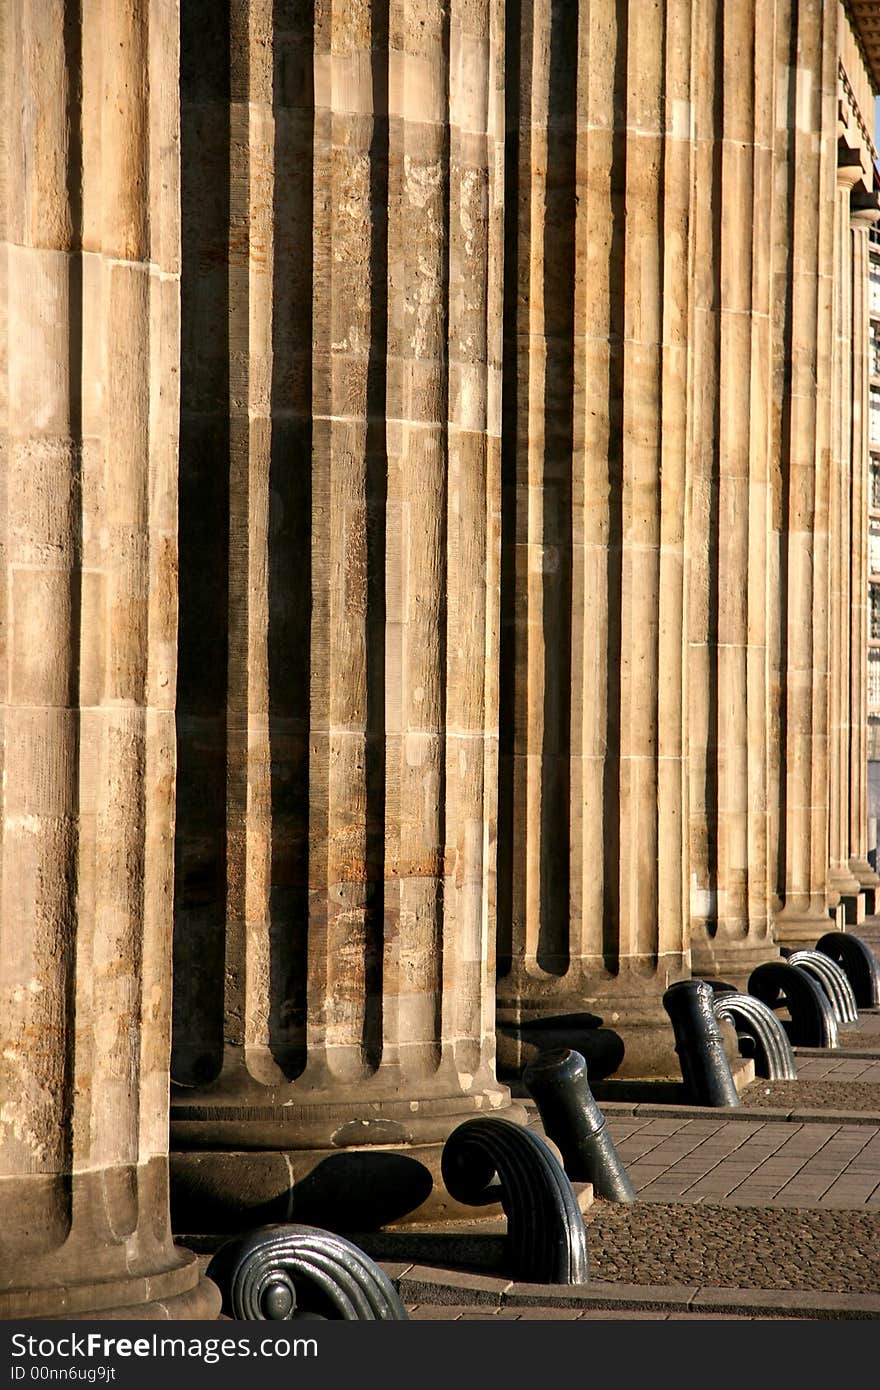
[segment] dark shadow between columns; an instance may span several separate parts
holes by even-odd
[[[230,5],[212,0],[181,0],[181,383],[179,491],[179,603],[177,697],[177,802],[175,844],[174,969],[172,1076],[178,1083],[193,1085],[214,1081],[222,1066],[226,895],[226,766],[229,596],[229,311],[228,250],[230,211]]]

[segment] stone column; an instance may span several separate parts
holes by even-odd
[[[868,230],[880,215],[873,190],[869,194],[857,184],[851,204],[852,326],[852,456],[850,506],[850,581],[851,599],[849,784],[848,820],[849,868],[861,886],[868,914],[876,910],[879,879],[867,860],[867,686],[868,607],[868,569],[867,550],[869,490],[869,267]]]
[[[837,10],[813,0],[792,7],[792,24],[796,26],[796,62],[787,75],[796,118],[788,149],[793,182],[788,233],[791,248],[790,293],[783,330],[783,360],[791,361],[782,387],[782,471],[780,497],[782,614],[781,641],[780,843],[778,847],[777,892],[782,905],[775,922],[777,941],[785,945],[812,944],[828,928],[828,911],[838,900],[828,887],[828,599],[832,312],[836,108]]]
[[[0,15],[0,69],[3,73],[2,316],[9,351],[2,368],[2,598],[7,639],[2,656],[0,903],[0,1195],[0,1317],[207,1318],[220,1311],[217,1289],[200,1278],[195,1257],[172,1246],[169,1226],[167,1148],[174,747],[179,232],[176,205],[177,111],[177,6],[153,0],[77,5],[60,0],[13,0]]]
[[[408,1145],[437,1176],[437,1144],[460,1120],[479,1111],[519,1113],[495,1078],[493,998],[499,516],[502,111],[501,14],[496,0],[438,6],[418,0],[354,0],[315,8],[236,0],[222,10],[209,66],[200,61],[200,26],[183,31],[184,332],[199,349],[184,378],[180,727],[182,778],[178,847],[172,1136],[182,1221],[213,1191],[212,1220],[269,1202],[283,1215],[290,1185],[341,1148]],[[205,615],[204,585],[222,594],[219,613]]]
[[[776,955],[769,914],[767,648],[770,498],[769,431],[771,276],[773,180],[774,65],[767,61],[766,36],[775,33],[776,4],[760,6],[760,25],[754,0],[708,1],[696,7],[698,27],[694,45],[697,142],[693,232],[693,332],[692,351],[689,695],[690,699],[691,943],[693,973],[724,978],[742,987],[755,965]]]
[[[858,150],[844,138],[839,141],[834,233],[834,347],[832,365],[832,423],[830,533],[829,791],[829,886],[840,899],[846,920],[855,923],[864,917],[865,903],[860,883],[850,867],[850,792],[851,646],[859,637],[858,626],[851,632],[852,483],[853,341],[853,273],[850,204],[851,189],[863,174]]]
[[[519,1025],[543,1016],[595,1011],[625,1039],[621,1074],[678,1073],[669,1026],[660,1001],[666,986],[688,972],[683,891],[687,858],[684,765],[683,641],[688,215],[690,160],[690,4],[675,1],[655,6],[534,0],[508,9],[507,268],[503,462],[505,534],[502,571],[502,757],[499,847],[499,1035],[509,1069],[524,1061]]]

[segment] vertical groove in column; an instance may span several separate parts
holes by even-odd
[[[446,778],[447,540],[450,386],[448,355],[451,252],[450,43],[454,14],[401,3],[391,8],[391,32],[402,37],[402,52],[395,56],[393,117],[389,137],[389,265],[401,290],[389,303],[388,476],[388,574],[396,577],[388,612],[388,809],[392,830],[387,895],[390,936],[386,944],[388,1040],[402,1070],[436,1068],[442,959]]]
[[[250,524],[252,501],[250,365],[251,275],[250,215],[251,143],[251,1],[244,0],[230,8],[229,129],[228,321],[229,454],[228,459],[229,516],[228,521],[227,664],[225,675],[226,785],[225,827],[226,831],[225,862],[226,875],[223,1030],[225,1044],[243,1050],[247,1064],[251,1063],[249,1019],[249,971],[246,906],[249,889],[248,837],[250,788],[249,752],[251,627],[265,616],[259,612],[259,592],[250,587],[252,555]]]
[[[327,855],[326,879],[312,877],[313,886],[326,893],[326,927],[310,934],[309,965],[308,1045],[310,1058],[336,1078],[352,1080],[374,1064],[378,1038],[377,998],[366,989],[376,925],[368,902],[366,756],[371,735],[367,655],[374,622],[369,567],[368,526],[367,392],[375,309],[370,278],[371,152],[374,119],[371,65],[371,6],[367,0],[351,5],[331,4],[315,28],[317,122],[327,121],[327,147],[316,155],[327,202],[320,210],[325,235],[315,239],[315,294],[314,343],[318,365],[313,385],[314,431],[313,518],[323,509],[323,525],[313,531],[313,557],[319,538],[327,547],[326,591],[312,618],[313,667],[326,666],[319,699],[313,680],[312,738],[321,751],[318,762],[326,789]]]
[[[770,245],[768,207],[774,196],[770,169],[773,98],[772,76],[757,50],[756,11],[750,0],[703,8],[698,60],[709,65],[699,115],[709,146],[700,145],[695,234],[694,454],[692,599],[691,769],[693,878],[691,885],[692,952],[695,970],[742,977],[773,952],[768,922],[767,815],[767,554],[769,530],[768,464]],[[705,207],[700,189],[712,178],[713,200]],[[775,11],[766,16],[774,32]]]
[[[484,1084],[492,1073],[494,1010],[487,1009],[486,992],[493,993],[490,929],[496,914],[489,859],[494,830],[497,765],[497,635],[490,630],[489,594],[497,572],[498,529],[492,525],[499,479],[500,265],[503,256],[501,189],[496,171],[502,112],[495,55],[501,34],[498,7],[491,3],[478,16],[465,7],[453,9],[450,33],[450,134],[448,388],[449,448],[447,499],[446,724],[444,841],[449,847],[442,894],[443,932],[438,1028],[446,1064]]]
[[[246,360],[246,377],[232,393],[242,415],[240,448],[248,479],[242,491],[246,504],[242,525],[246,559],[239,602],[246,616],[238,656],[242,663],[238,736],[245,779],[244,795],[239,804],[239,911],[244,930],[244,1044],[250,1072],[276,1081],[284,1077],[285,1052],[273,1017],[272,946],[283,928],[272,912],[271,745],[269,730],[269,613],[271,423],[273,224],[275,182],[273,100],[275,49],[266,36],[271,34],[272,0],[251,0],[243,50],[247,55],[247,103],[241,114],[241,135],[248,149],[240,247],[245,313],[239,331],[243,343],[237,350]]]
[[[139,1078],[140,1084],[139,1151],[141,1162],[161,1156],[164,1185],[168,1150],[168,1086],[171,1028],[171,981],[173,914],[174,819],[167,814],[175,799],[175,697],[177,638],[177,537],[180,328],[180,105],[178,53],[180,19],[177,5],[151,0],[148,59],[150,75],[149,136],[150,236],[150,339],[149,503],[149,595],[147,619],[145,805],[146,830],[143,866],[144,888]],[[161,1217],[153,1224],[157,1234],[167,1232],[167,1201],[163,1191]]]
[[[149,109],[148,14],[119,0],[104,3],[102,67],[105,98],[102,108],[100,168],[87,166],[86,176],[101,178],[104,204],[101,234],[103,308],[110,323],[126,324],[126,331],[106,337],[105,416],[84,482],[101,536],[95,557],[104,573],[103,608],[86,607],[83,617],[105,625],[103,682],[98,699],[83,721],[83,755],[98,770],[93,786],[95,853],[91,992],[96,1021],[90,1151],[100,1165],[135,1165],[138,1149],[139,1041],[135,1020],[140,1016],[144,896],[146,720],[150,540],[149,527],[150,366],[149,205],[141,192],[149,183],[148,113]],[[138,1219],[135,1197],[120,1187],[109,1218],[116,1229],[134,1229]],[[87,628],[83,640],[101,642]]]
[[[686,966],[689,865],[688,844],[686,630],[687,394],[689,307],[689,265],[692,148],[691,5],[670,4],[667,11],[664,103],[662,308],[659,609],[658,658],[658,888],[656,936],[649,941],[659,977],[664,981],[679,977]]]
[[[517,958],[516,975],[534,968],[551,976],[564,976],[569,964],[571,921],[581,915],[570,897],[570,818],[578,814],[571,802],[572,486],[574,411],[574,345],[578,47],[581,40],[577,7],[545,2],[518,5],[507,13],[508,90],[519,79],[508,114],[507,242],[504,449],[505,524],[502,539],[506,575],[503,622],[503,738],[502,787],[502,935]]]
[[[572,613],[581,616],[571,634],[571,780],[570,955],[590,979],[609,979],[616,966],[618,879],[609,870],[616,858],[619,826],[616,810],[619,764],[613,755],[610,721],[618,699],[620,646],[620,470],[623,331],[626,133],[615,120],[615,93],[626,69],[626,8],[592,4],[581,11],[577,50],[578,84],[582,93],[577,122],[575,235],[574,418],[572,474]]]
[[[777,23],[774,40],[773,202],[771,212],[771,382],[769,428],[771,532],[768,573],[768,728],[768,864],[770,887],[770,907],[774,918],[783,905],[787,848],[787,790],[784,760],[788,730],[786,692],[788,658],[786,640],[789,609],[787,525],[790,495],[790,479],[786,461],[790,455],[791,432],[792,334],[794,318],[792,235],[796,164],[793,156],[796,120],[796,66],[798,35],[791,0],[777,0]]]
[[[184,0],[181,9],[181,141],[181,369],[179,511],[180,562],[177,683],[177,809],[175,838],[173,1046],[172,1072],[176,1081],[191,1085],[215,1079],[223,1064],[226,889],[226,690],[229,659],[229,597],[230,311],[228,257],[231,191],[230,176],[231,87],[230,54],[232,0],[218,5],[212,0]]]
[[[273,64],[271,120],[274,134],[272,202],[267,214],[272,227],[271,311],[269,403],[271,444],[268,502],[267,646],[269,799],[267,836],[270,861],[269,1024],[272,1053],[288,1079],[300,1075],[306,1064],[308,934],[325,895],[310,883],[310,844],[317,859],[326,835],[326,818],[311,790],[310,691],[312,583],[312,413],[315,270],[315,101],[313,8],[271,0]]]

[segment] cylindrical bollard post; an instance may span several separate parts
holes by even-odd
[[[675,1037],[675,1045],[686,1090],[694,1103],[712,1106],[739,1106],[740,1102],[713,1007],[713,990],[707,982],[698,979],[675,983],[664,993],[662,1002],[671,1020]]]
[[[606,1121],[589,1088],[586,1060],[579,1052],[567,1048],[541,1054],[524,1069],[523,1081],[538,1107],[546,1134],[558,1147],[562,1155],[565,1171],[572,1180],[592,1182],[595,1195],[612,1201],[633,1202],[635,1193],[607,1129]]]

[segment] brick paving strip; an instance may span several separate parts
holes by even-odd
[[[582,1286],[529,1285],[497,1277],[439,1269],[432,1266],[384,1264],[412,1318],[420,1319],[549,1319],[664,1318],[668,1319],[733,1317],[738,1319],[795,1318],[822,1319],[880,1319],[880,1295],[805,1288],[756,1289],[701,1284],[641,1284],[596,1279]],[[617,1212],[628,1211],[632,1218],[637,1208],[615,1208]],[[592,1260],[596,1233],[590,1231]]]

